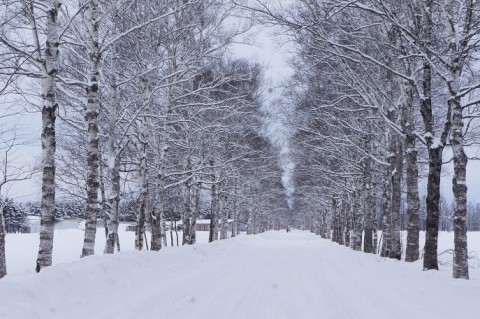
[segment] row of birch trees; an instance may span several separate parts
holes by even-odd
[[[477,61],[480,30],[480,5],[474,0],[449,0],[438,2],[427,0],[383,1],[370,0],[352,1],[326,1],[306,0],[290,5],[258,2],[251,8],[264,23],[280,25],[296,44],[297,51],[292,59],[295,72],[287,95],[295,106],[295,120],[290,123],[296,131],[292,139],[296,161],[295,188],[295,210],[303,213],[313,229],[324,238],[331,235],[334,241],[368,253],[380,252],[382,256],[399,259],[404,255],[408,263],[423,257],[423,270],[438,269],[438,245],[440,184],[443,162],[453,162],[452,190],[454,201],[453,223],[454,235],[453,277],[468,279],[466,168],[469,148],[478,142],[478,65]],[[425,248],[419,247],[419,182],[426,179],[426,239]],[[400,229],[400,204],[405,196],[407,203],[407,243],[402,247]],[[381,247],[378,247],[377,230],[382,230]]]
[[[103,1],[95,0],[65,1],[5,0],[0,4],[3,21],[0,27],[1,75],[6,87],[15,87],[20,101],[42,114],[42,187],[40,244],[36,267],[37,272],[51,264],[55,219],[55,202],[59,194],[77,197],[85,202],[85,235],[81,257],[94,254],[97,224],[101,219],[106,237],[105,253],[110,254],[120,249],[118,237],[119,219],[119,203],[126,198],[136,198],[136,220],[135,248],[159,250],[166,244],[165,216],[173,210],[181,211],[183,224],[182,244],[194,244],[196,240],[195,225],[202,203],[208,203],[211,217],[210,241],[227,238],[227,219],[233,219],[232,237],[237,234],[239,222],[248,223],[248,233],[255,233],[286,224],[288,210],[282,187],[277,151],[262,134],[264,118],[260,96],[262,84],[262,67],[243,60],[229,58],[229,47],[233,40],[248,29],[248,25],[233,19],[235,7],[227,0],[169,0]],[[4,234],[0,233],[2,267],[0,277],[5,275]],[[146,231],[150,234],[150,243],[146,242]]]

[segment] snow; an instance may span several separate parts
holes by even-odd
[[[436,149],[444,146],[440,139],[441,138],[436,137],[434,139],[433,137],[432,146],[431,144],[430,149]]]
[[[34,273],[38,251],[39,241],[39,233],[32,233],[28,234],[6,234],[6,250],[7,272],[9,276],[21,273]],[[84,221],[68,229],[61,229],[57,223],[54,236],[53,255],[52,263],[55,265],[79,260],[82,251],[84,234]],[[134,251],[135,233],[126,231],[126,224],[119,225],[119,232],[120,246],[122,251]],[[97,228],[95,254],[102,255],[105,245],[105,237],[103,228]],[[208,243],[208,232],[197,232],[197,241],[201,243]],[[167,231],[167,243],[169,249],[171,244],[170,236],[170,232]],[[180,245],[182,238],[182,232],[178,232]],[[174,244],[176,246],[176,236],[173,232]]]
[[[200,244],[153,252],[128,251],[109,256],[97,255],[47,268],[39,274],[22,274],[9,275],[0,281],[0,319],[57,318],[126,318],[237,319],[330,318],[334,319],[359,318],[400,318],[447,319],[465,316],[476,317],[480,276],[478,258],[475,262],[477,267],[470,270],[471,281],[451,279],[451,266],[441,266],[440,271],[421,271],[421,261],[410,264],[353,251],[307,232],[297,231],[273,231],[253,236],[243,236],[211,244]],[[480,234],[472,232],[470,238],[472,245],[469,250],[479,250]],[[451,241],[452,233],[441,233],[440,247]],[[55,236],[72,239],[72,233],[79,230],[57,232]]]

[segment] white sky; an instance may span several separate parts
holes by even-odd
[[[467,201],[475,203],[480,202],[480,161],[476,160],[470,160],[467,165],[467,188],[468,186]],[[453,162],[451,162],[448,164],[443,166],[442,170],[443,172],[441,182],[441,193],[449,202],[453,201],[452,184]],[[474,156],[479,157],[480,153],[477,147],[476,149],[470,149],[467,153],[468,156]],[[448,161],[451,157],[451,151],[448,147],[444,151],[444,161]]]

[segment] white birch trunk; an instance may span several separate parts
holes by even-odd
[[[190,243],[188,244],[192,245],[196,243],[196,221],[198,217],[200,209],[201,191],[201,183],[197,182],[197,183],[194,189],[194,206],[192,216],[190,229],[191,233],[190,238]]]
[[[166,248],[167,246],[167,236],[166,232],[167,232],[166,220],[164,214],[162,214],[161,217],[161,239],[162,243]]]
[[[353,250],[361,251],[362,241],[363,221],[363,217],[361,205],[361,192],[360,187],[357,186],[354,194],[354,198],[353,207],[354,207],[353,214],[353,220],[354,218],[353,225]]]
[[[327,215],[327,210],[325,209],[321,209],[320,216],[320,234],[321,238],[326,239],[328,238],[328,234]],[[346,233],[347,233],[348,228],[346,227],[344,229],[344,233],[343,235],[345,239],[344,242],[344,244],[348,246]],[[346,223],[346,225],[347,227],[348,223]]]
[[[466,173],[467,164],[468,160],[464,148],[464,129],[462,107],[460,94],[461,76],[468,44],[469,32],[472,28],[478,27],[473,25],[474,7],[477,7],[473,0],[467,0],[462,4],[464,5],[463,30],[460,30],[460,26],[452,23],[452,21],[457,14],[454,7],[456,4],[451,0],[445,0],[443,9],[443,22],[449,36],[448,37],[449,48],[448,53],[450,59],[449,68],[449,77],[447,84],[449,95],[448,106],[451,112],[451,123],[450,142],[452,146],[454,167],[454,175],[452,181],[452,187],[454,198],[454,216],[453,220],[454,236],[453,278],[469,279],[467,237],[467,196]]]
[[[52,264],[52,257],[55,217],[55,154],[56,148],[55,123],[58,106],[56,98],[56,90],[55,77],[58,72],[57,65],[59,38],[58,11],[62,2],[55,0],[48,1],[49,9],[47,12],[47,27],[46,46],[44,60],[44,67],[43,92],[42,97],[43,101],[42,114],[42,132],[41,136],[42,146],[42,188],[41,211],[41,222],[40,239],[38,255],[36,262],[36,272]]]
[[[184,203],[183,222],[183,227],[182,245],[190,244],[191,242],[191,228],[192,218],[191,195],[191,187],[193,187],[189,184],[189,180],[184,183],[184,200],[183,205]]]
[[[421,113],[423,120],[426,134],[425,139],[428,150],[429,159],[429,168],[427,184],[426,213],[426,234],[423,258],[423,270],[438,270],[438,258],[437,260],[438,248],[439,212],[440,187],[440,183],[442,167],[442,156],[444,147],[446,143],[448,134],[450,130],[450,110],[448,110],[443,130],[440,134],[439,138],[435,140],[435,119],[433,114],[432,99],[432,69],[430,63],[431,59],[431,55],[428,51],[425,53],[427,58],[423,63],[423,86],[421,104]],[[424,42],[426,47],[431,47],[432,43],[433,15],[432,9],[434,4],[432,0],[424,0],[421,6],[423,20],[421,24]]]
[[[395,140],[395,155],[392,160],[393,170],[391,173],[392,185],[392,195],[390,217],[390,234],[391,248],[389,254],[389,258],[401,260],[401,253],[400,224],[401,193],[401,184],[403,172],[403,146],[396,136],[392,136]]]
[[[146,209],[148,197],[147,162],[147,151],[148,143],[147,139],[148,133],[147,119],[143,116],[140,126],[141,133],[139,138],[140,160],[140,165],[139,169],[140,181],[139,179],[140,186],[139,205],[137,215],[137,224],[135,236],[135,248],[142,251],[144,244],[143,242],[145,230]]]
[[[338,230],[337,228],[338,236],[338,242],[341,246],[345,244],[345,235],[346,221],[348,220],[347,216],[349,212],[349,210],[348,201],[344,200],[343,200],[339,197],[336,201],[340,203],[340,208],[338,214]]]
[[[377,254],[379,252],[378,249],[378,244],[379,246],[378,239],[378,231],[377,233],[378,227],[377,218],[376,213],[374,213],[373,224],[373,254]],[[372,195],[374,200],[373,204],[374,206],[372,211],[376,212],[376,203],[378,187],[376,181],[378,180],[379,176],[378,174],[373,174],[373,179],[374,181],[372,185],[373,189],[373,193]]]
[[[214,168],[214,161],[212,160],[210,161],[211,171],[212,169],[211,176],[212,181],[211,190],[211,208],[210,206],[211,214],[210,231],[209,238],[209,242],[218,241],[218,224],[219,220],[218,211],[219,201],[218,196],[219,194],[217,181],[215,172]]]
[[[108,236],[107,215],[106,213],[108,209],[107,208],[107,204],[105,180],[106,176],[105,175],[104,166],[102,162],[99,166],[99,187],[101,199],[100,198],[101,215],[102,213],[103,225],[106,239]],[[102,153],[101,149],[99,153]]]
[[[417,151],[415,143],[416,139],[414,132],[413,99],[413,87],[412,83],[408,82],[404,85],[403,122],[405,136],[404,140],[405,148],[406,172],[407,196],[407,240],[405,258],[405,262],[413,262],[419,259],[419,203],[418,180],[418,176]]]
[[[4,277],[7,273],[6,263],[5,244],[5,239],[6,235],[5,230],[5,224],[3,215],[3,211],[4,205],[3,200],[0,199],[0,279]]]
[[[388,257],[391,249],[391,242],[390,238],[391,230],[390,232],[391,224],[390,214],[391,206],[391,180],[389,171],[388,169],[384,177],[383,188],[383,192],[382,196],[383,200],[382,215],[382,237],[381,235],[382,240],[381,251],[380,255],[383,257]]]
[[[349,195],[344,195],[342,199],[343,202],[345,202],[345,215],[344,239],[344,245],[348,247],[352,247],[351,232],[352,227],[353,229],[352,222],[352,215],[353,217],[352,204],[353,206],[352,200],[349,200]],[[323,221],[325,225],[325,230],[327,230],[328,220],[328,215],[326,211],[325,210]],[[328,238],[330,233],[326,231],[326,237]]]
[[[228,211],[226,208],[226,200],[227,200],[226,196],[223,192],[223,188],[222,186],[222,191],[219,196],[219,216],[221,216],[220,235],[220,239],[223,240],[227,239],[228,235]]]
[[[212,242],[218,240],[218,224],[219,220],[218,215],[218,202],[219,204],[218,197],[218,185],[214,184],[212,184],[211,189],[211,205],[210,209],[211,213],[210,232],[209,237],[209,242]]]
[[[88,29],[88,38],[89,46],[88,50],[90,59],[89,81],[87,91],[87,105],[85,118],[87,125],[87,199],[85,215],[85,234],[83,247],[81,257],[89,256],[94,254],[97,218],[99,214],[98,189],[99,189],[99,147],[98,126],[99,104],[99,78],[100,61],[99,38],[98,32],[99,28],[100,11],[98,0],[90,0],[85,15],[85,23]]]
[[[156,193],[151,224],[152,231],[151,242],[151,249],[155,251],[159,251],[162,247],[162,239],[164,240],[164,244],[166,247],[166,235],[165,230],[166,224],[163,216],[164,214],[164,188],[163,171],[159,160],[157,163],[156,186]]]
[[[374,213],[374,202],[372,182],[372,161],[370,157],[366,157],[363,164],[364,164],[364,188],[365,192],[364,229],[364,244],[363,251],[366,253],[374,253],[373,240],[373,233],[374,229],[373,225]],[[370,153],[371,149],[370,136],[370,129],[369,134],[366,139],[365,144],[365,150]]]
[[[234,238],[238,233],[238,214],[237,209],[238,211],[237,204],[238,200],[237,195],[238,189],[235,185],[233,198],[232,205],[232,217],[233,221],[232,222],[232,228],[231,237]]]
[[[453,278],[469,279],[468,264],[467,233],[467,228],[466,224],[467,216],[467,192],[466,177],[467,157],[464,150],[463,123],[462,109],[460,100],[457,96],[458,91],[454,89],[459,87],[452,83],[450,85],[450,92],[451,96],[449,102],[452,112],[452,124],[451,143],[453,151],[454,167],[454,175],[452,181],[452,186],[454,198],[454,216],[453,220],[454,232],[454,246],[453,269]],[[459,81],[458,77],[454,77],[454,82]]]
[[[332,205],[331,209],[332,213],[331,212],[332,220],[331,227],[332,237],[332,241],[336,243],[340,243],[340,238],[339,240],[340,235],[339,218],[338,199],[334,198],[332,200]]]
[[[114,162],[113,167],[109,168],[111,183],[109,187],[105,209],[106,218],[107,224],[107,235],[105,248],[103,253],[109,254],[113,254],[118,237],[119,217],[119,213],[118,209],[120,198],[120,182],[119,165],[117,160],[113,159]]]
[[[247,223],[247,235],[256,234],[256,214],[256,210],[254,209],[253,208],[249,215],[249,217]]]
[[[157,154],[155,166],[156,168],[155,182],[156,186],[156,191],[151,222],[152,231],[151,242],[151,249],[158,252],[163,246],[167,247],[166,221],[164,216],[165,210],[165,180],[167,155],[170,144],[170,132],[169,121],[171,120],[173,93],[172,83],[169,85],[168,92],[165,114],[161,114],[165,117],[160,131],[163,135],[162,140],[164,142],[160,143],[158,136],[154,136]],[[178,79],[176,78],[171,80],[174,81]]]
[[[117,126],[119,102],[118,99],[118,60],[117,45],[113,44],[111,52],[112,60],[110,68],[111,76],[110,91],[111,89],[110,106],[110,111],[108,117],[109,122],[107,148],[108,146],[107,170],[108,178],[110,181],[105,195],[104,214],[106,233],[106,242],[104,250],[104,254],[113,254],[117,243],[117,250],[120,251],[119,239],[118,237],[119,217],[120,187],[120,156],[116,147],[117,132],[116,126]],[[112,14],[114,27],[114,32],[117,33],[117,12]]]

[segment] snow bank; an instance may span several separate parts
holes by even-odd
[[[29,234],[6,234],[6,248],[7,270],[8,276],[20,273],[34,273],[38,251],[39,237],[39,233],[33,233]],[[55,265],[74,261],[80,259],[83,244],[84,230],[71,228],[73,229],[56,230],[54,236],[53,263]],[[134,250],[134,232],[129,232],[125,231],[126,225],[120,224],[119,231],[120,246],[122,251],[130,251]],[[95,253],[101,255],[105,246],[105,237],[103,228],[98,228],[96,238]],[[208,232],[197,232],[197,241],[201,243],[208,243]],[[170,233],[167,231],[168,246],[171,246]],[[181,241],[182,232],[178,232],[180,245]],[[173,232],[174,242],[176,246],[176,236]]]
[[[288,233],[281,231],[252,236],[243,236],[226,241],[167,249],[158,252],[142,251],[130,251],[108,256],[98,255],[50,267],[37,274],[22,273],[8,276],[0,281],[0,318],[5,319],[125,318],[234,319],[273,319],[292,318],[297,319],[398,318],[447,319],[464,316],[475,317],[480,287],[480,270],[472,268],[470,281],[451,279],[451,266],[441,266],[440,271],[421,272],[421,261],[410,264],[357,252],[305,232],[295,231]],[[477,249],[480,242],[478,234],[472,234],[477,246],[470,249]],[[442,234],[441,242],[450,234]],[[57,237],[64,236],[62,231]]]

